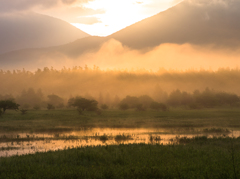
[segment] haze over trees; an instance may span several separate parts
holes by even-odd
[[[132,15],[133,10],[148,14],[140,6],[149,7],[147,0],[131,1],[128,7],[120,0],[116,10],[120,10],[117,19],[108,16],[108,23],[102,22],[111,1],[102,0],[103,8],[98,7],[100,0],[52,0],[48,1],[20,0],[0,0],[0,134],[0,178],[81,178],[142,178],[236,178],[240,177],[240,137],[239,133],[240,99],[240,36],[240,0],[170,0],[173,2],[181,2],[172,8],[123,29],[107,37],[97,37],[91,36],[60,20],[50,17],[28,12],[33,11],[47,12],[52,15],[60,13],[63,18],[67,13],[75,26],[88,27],[94,24],[98,30],[105,26],[110,29],[113,22],[118,29],[122,17],[129,18],[124,23],[138,16]],[[154,4],[171,2],[154,0]],[[8,157],[14,155],[32,154],[23,156]],[[19,111],[18,115],[9,110]]]
[[[20,94],[16,97],[16,101],[23,107],[25,108],[29,108],[30,106],[34,106],[38,105],[42,106],[42,104],[44,100],[44,96],[41,89],[40,88],[36,91],[32,88],[28,88],[27,90],[25,89],[22,90]]]
[[[116,105],[124,98],[128,95],[131,96],[138,96],[147,95],[157,102],[166,102],[168,94],[177,89],[190,93],[191,93],[195,90],[203,91],[207,88],[234,94],[240,95],[240,69],[220,69],[216,71],[207,70],[169,71],[160,70],[157,72],[153,72],[145,70],[132,71],[124,70],[109,70],[105,71],[98,68],[83,67],[75,67],[71,69],[65,68],[58,70],[51,68],[38,69],[37,71],[31,72],[24,70],[4,71],[0,69],[0,79],[1,83],[0,94],[1,99],[12,97],[16,98],[16,102],[22,106],[26,104],[33,106],[37,104],[42,105],[45,100],[45,104],[51,102],[47,96],[50,95],[56,95],[61,98],[57,105],[61,104],[63,99],[65,104],[70,97],[79,96],[89,99],[94,99],[100,102],[98,104],[107,104],[110,108],[110,103]]]
[[[139,111],[143,111],[149,109],[166,111],[169,107],[184,107],[190,109],[195,109],[231,106],[239,106],[240,84],[238,83],[240,79],[240,69],[220,69],[217,71],[206,70],[174,71],[159,70],[158,72],[152,72],[145,70],[134,71],[120,70],[110,70],[106,71],[100,70],[98,67],[90,68],[86,66],[84,68],[80,67],[75,67],[71,69],[66,68],[59,70],[44,68],[43,70],[39,69],[35,72],[31,72],[23,70],[11,71],[0,71],[1,88],[0,89],[0,100],[16,99],[16,103],[20,105],[22,109],[46,109],[63,108],[67,105],[78,108],[82,111],[87,110],[108,109],[135,109]]]
[[[192,109],[203,108],[210,108],[222,106],[240,106],[240,97],[235,94],[228,93],[224,92],[220,92],[206,88],[205,90],[201,92],[198,90],[196,90],[192,93],[188,93],[183,91],[177,90],[174,91],[170,93],[168,98],[167,103],[168,104],[175,107],[178,106],[187,106]]]
[[[48,101],[47,102],[53,106],[55,106],[59,108],[64,107],[64,99],[54,94],[46,96],[48,97]]]
[[[165,111],[167,110],[167,106],[165,104],[156,102],[156,101],[149,96],[147,95],[143,95],[138,97],[132,96],[127,96],[123,99],[121,101],[118,106],[122,110],[132,109],[136,109],[138,111],[145,111],[145,110],[150,108],[156,110],[160,110]]]

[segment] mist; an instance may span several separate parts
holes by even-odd
[[[232,69],[228,68],[224,68],[216,70],[188,70],[184,71],[160,69],[156,72],[142,69],[134,70],[102,70],[96,66],[91,67],[86,65],[85,67],[63,68],[60,70],[45,67],[34,72],[24,70],[4,71],[0,71],[1,88],[0,89],[0,98],[15,98],[21,105],[26,106],[25,104],[38,107],[34,104],[39,104],[46,105],[50,100],[58,106],[66,105],[69,98],[80,96],[84,98],[97,100],[101,104],[106,104],[110,106],[114,106],[127,96],[132,96],[139,97],[144,95],[148,95],[155,101],[164,103],[172,92],[178,90],[191,94],[196,90],[202,92],[208,89],[218,92],[240,95],[240,86],[239,82],[240,78],[240,71],[238,68]]]
[[[235,49],[219,47],[212,45],[203,46],[188,44],[162,44],[154,48],[147,48],[140,50],[132,49],[123,45],[115,39],[111,39],[106,42],[97,50],[78,55],[71,56],[63,51],[49,51],[43,55],[39,55],[37,60],[31,61],[21,61],[17,62],[22,65],[23,71],[17,68],[13,69],[14,63],[9,71],[3,68],[0,72],[1,87],[0,90],[0,95],[12,95],[15,97],[21,94],[23,90],[28,90],[30,87],[36,91],[40,89],[47,100],[47,95],[58,95],[66,101],[69,97],[80,96],[97,99],[102,95],[112,100],[116,97],[122,99],[128,95],[137,96],[146,95],[159,99],[158,101],[162,102],[166,95],[177,89],[191,93],[195,90],[203,91],[207,88],[231,93],[240,94],[240,87],[239,82],[240,70],[238,69],[240,53],[240,49],[236,47]],[[33,60],[36,56],[30,55]]]
[[[185,44],[169,44],[171,43],[162,44],[154,48],[147,48],[139,50],[129,48],[113,38],[104,43],[97,49],[79,55],[59,50],[47,50],[44,54],[36,50],[28,54],[28,56],[22,55],[25,53],[20,51],[18,54],[20,56],[18,61],[3,69],[15,69],[18,67],[33,71],[37,70],[37,68],[52,67],[56,69],[62,69],[63,67],[70,68],[77,66],[83,66],[87,65],[93,67],[94,65],[100,67],[103,71],[108,69],[112,70],[129,69],[127,70],[136,69],[134,70],[141,69],[150,70],[156,72],[162,68],[169,70],[173,69],[183,71],[191,69],[198,70],[202,69],[209,70],[217,70],[220,68],[235,68],[239,66],[240,48],[236,47],[235,48],[217,47],[215,45],[211,44],[205,46],[201,45]],[[35,60],[28,61],[33,58]],[[2,66],[4,68],[4,62]]]
[[[216,70],[219,68],[226,67],[235,68],[240,64],[239,60],[240,54],[240,48],[233,49],[227,48],[217,48],[213,45],[201,46],[189,44],[162,44],[156,47],[151,49],[137,50],[131,49],[126,46],[124,46],[118,41],[112,39],[102,45],[100,49],[95,53],[88,53],[84,55],[77,59],[81,65],[86,64],[91,66],[96,65],[104,69],[139,69],[143,68],[149,70],[157,71],[159,68],[172,69],[182,70],[195,69],[209,69]]]

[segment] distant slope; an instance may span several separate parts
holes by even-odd
[[[76,40],[82,38],[89,36],[88,34],[78,29],[66,22],[52,17],[47,16],[34,13],[28,13],[26,14],[16,14],[12,15],[0,16],[0,53],[3,53],[15,50],[27,48],[47,47],[65,44]]]
[[[0,69],[9,68],[24,68],[22,67],[41,68],[49,64],[49,61],[55,62],[51,64],[60,64],[58,59],[62,59],[62,64],[70,59],[72,63],[71,66],[79,64],[81,59],[75,60],[81,55],[87,52],[93,52],[98,50],[102,44],[112,38],[118,40],[124,45],[134,49],[146,49],[157,46],[164,43],[183,44],[188,43],[203,46],[211,44],[218,47],[229,48],[240,47],[240,0],[222,0],[226,4],[215,3],[219,1],[197,0],[187,0],[165,11],[130,26],[107,37],[87,37],[64,45],[47,48],[35,49],[28,49],[11,52],[0,55]],[[47,34],[46,41],[48,43],[48,47],[52,43],[56,43],[57,35],[55,36],[54,32],[58,34],[57,30]],[[64,37],[69,38],[71,34],[66,32]],[[32,38],[41,41],[41,40],[32,35]],[[204,4],[200,4],[195,2],[204,2]],[[23,38],[19,41],[25,41]],[[45,28],[49,26],[44,26]]]
[[[41,68],[51,65],[49,66],[54,66],[54,67],[58,65],[64,66],[64,61],[60,61],[62,60],[66,60],[66,65],[68,65],[67,63],[68,59],[73,59],[73,60],[79,56],[81,54],[88,52],[93,52],[97,51],[100,47],[101,45],[106,39],[102,37],[89,36],[64,45],[45,48],[38,48],[24,49],[6,53],[2,54],[0,54],[0,69],[23,69],[21,68],[34,69]]]
[[[187,0],[165,11],[130,26],[111,35],[110,37],[115,39],[130,47],[140,49],[140,48],[153,47],[163,43],[174,43],[179,44],[188,43],[200,45],[208,44],[212,44],[220,46],[229,46],[231,47],[240,44],[240,0],[235,0],[229,1],[225,0],[217,2],[218,1],[211,1],[195,0],[189,1]]]

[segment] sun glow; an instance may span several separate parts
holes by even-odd
[[[73,25],[90,34],[91,35],[106,36],[137,22],[153,15],[168,8],[173,4],[173,0],[164,0],[156,2],[156,0],[140,1],[132,0],[96,0],[88,2],[85,6],[89,8],[97,10],[98,9],[104,9],[105,13],[93,15],[87,17],[93,17],[97,18],[99,22],[94,24],[90,24],[70,23]]]

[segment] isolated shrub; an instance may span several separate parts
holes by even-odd
[[[119,107],[121,110],[125,110],[129,109],[129,108],[128,104],[124,103],[120,103],[119,106]]]
[[[68,105],[70,106],[77,107],[77,108],[82,110],[82,111],[86,110],[87,111],[94,111],[98,110],[98,106],[97,108],[98,102],[95,100],[91,100],[79,97],[75,97],[77,98],[70,98],[68,101]]]
[[[26,114],[27,110],[25,109],[21,109],[20,111],[22,115]]]
[[[109,108],[108,107],[106,104],[102,104],[101,107],[101,109],[105,110]]]
[[[16,103],[15,103],[13,99],[10,99],[6,100],[1,100],[0,103],[0,110],[2,110],[2,114],[5,113],[6,110],[9,109],[14,110],[18,110],[18,108],[20,105]]]
[[[56,108],[51,104],[48,104],[47,107],[48,110],[52,110]]]

